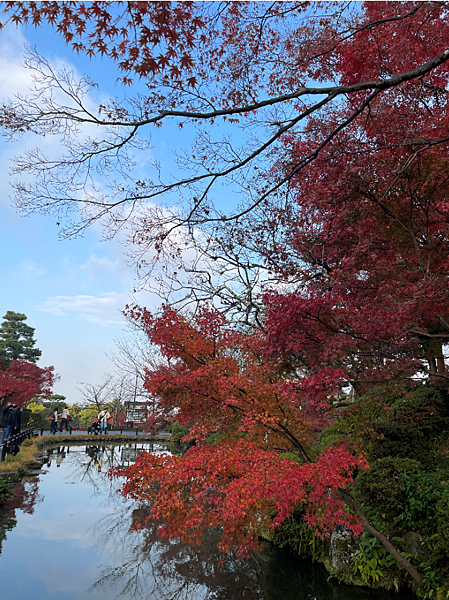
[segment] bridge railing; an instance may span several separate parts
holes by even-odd
[[[10,435],[0,446],[0,462],[4,460],[7,454],[13,454],[17,453],[19,445],[26,439],[33,437],[34,428],[29,428],[19,433],[14,435]]]

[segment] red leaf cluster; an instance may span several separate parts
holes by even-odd
[[[335,492],[352,481],[352,471],[355,467],[366,468],[366,462],[355,458],[342,447],[332,449],[323,454],[317,462],[301,466],[268,450],[260,448],[256,443],[241,439],[232,444],[220,442],[213,447],[207,445],[191,448],[183,457],[141,453],[135,463],[123,471],[114,471],[115,475],[126,475],[127,481],[121,493],[152,504],[151,517],[164,520],[159,532],[172,537],[176,537],[198,544],[206,528],[221,528],[223,533],[219,547],[225,551],[237,548],[240,555],[257,546],[257,532],[262,527],[275,527],[291,514],[300,502],[308,502],[306,521],[323,534],[327,534],[335,521],[344,524],[358,534],[362,531],[360,524],[345,508]]]
[[[109,1],[78,2],[64,3],[55,1],[33,2],[18,2],[10,1],[5,3],[4,12],[12,14],[11,18],[16,24],[31,23],[37,27],[46,22],[56,28],[67,44],[77,52],[84,53],[89,56],[105,55],[117,61],[122,71],[135,73],[142,78],[167,69],[173,75],[179,76],[182,70],[190,70],[193,64],[191,50],[198,33],[204,25],[199,15],[195,13],[195,4],[188,2],[140,1],[136,2],[115,1],[113,7]],[[126,77],[124,82],[129,84],[132,80]]]
[[[7,369],[0,370],[0,397],[4,397],[12,394],[14,402],[19,405],[24,405],[33,398],[46,397],[50,395],[54,379],[54,367],[39,368],[36,364],[23,360],[13,360]]]
[[[149,392],[160,399],[163,407],[176,410],[176,419],[191,429],[186,439],[195,440],[195,445],[182,456],[141,454],[135,464],[124,470],[114,472],[127,477],[123,493],[152,503],[151,517],[163,520],[162,533],[198,543],[206,527],[221,527],[223,532],[220,545],[223,550],[237,549],[240,554],[257,546],[257,532],[260,527],[275,527],[288,517],[301,502],[307,502],[306,521],[323,535],[330,532],[335,522],[348,525],[357,534],[362,530],[358,520],[348,512],[338,494],[352,479],[354,469],[367,467],[365,459],[355,457],[341,445],[330,448],[313,462],[308,458],[307,449],[312,442],[315,430],[323,425],[330,408],[328,399],[338,374],[331,370],[321,379],[312,379],[306,383],[286,379],[283,361],[267,351],[265,336],[260,332],[243,333],[229,327],[218,312],[206,307],[190,321],[167,306],[157,318],[144,309],[134,308],[130,313],[160,350],[167,361],[165,365],[147,373],[146,386]],[[211,447],[204,439],[214,430],[224,437]]]

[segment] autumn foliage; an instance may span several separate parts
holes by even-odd
[[[33,398],[38,397],[45,397],[51,394],[51,388],[53,384],[54,376],[54,367],[39,368],[36,364],[23,360],[13,360],[10,364],[7,369],[0,370],[0,397],[4,397],[12,394],[12,398],[15,403],[19,405],[23,405]]]
[[[156,73],[168,68],[173,76],[180,75],[181,71],[192,65],[191,52],[197,31],[203,24],[199,15],[195,14],[195,6],[190,2],[174,3],[158,1],[144,2],[116,2],[112,12],[109,2],[78,2],[67,4],[51,1],[38,3],[22,4],[14,2],[6,2],[6,11],[14,11],[11,17],[12,21],[17,24],[31,23],[36,26],[46,23],[56,26],[65,41],[74,51],[85,53],[90,57],[96,55],[107,56],[117,61],[124,72],[133,72],[142,77]]]
[[[292,513],[301,501],[309,503],[305,520],[322,534],[328,535],[335,521],[345,524],[357,535],[363,531],[362,525],[347,510],[335,492],[352,481],[352,470],[357,466],[366,467],[364,460],[357,460],[343,448],[333,449],[322,456],[316,463],[300,466],[289,460],[264,449],[259,444],[241,439],[231,444],[220,441],[212,447],[207,445],[189,450],[184,457],[141,453],[134,464],[124,471],[127,481],[122,491],[131,497],[152,505],[151,517],[164,520],[159,533],[199,544],[202,534],[209,528],[221,528],[222,534],[219,546],[223,551],[236,550],[241,554],[258,547],[258,536],[264,528],[274,528]]]
[[[57,73],[35,52],[27,61],[42,83],[28,101],[5,102],[0,118],[7,135],[59,133],[66,149],[49,168],[44,156],[35,154],[16,161],[16,174],[36,174],[35,184],[15,186],[18,209],[61,215],[76,203],[82,219],[65,234],[77,233],[97,219],[107,219],[108,235],[130,222],[140,269],[147,272],[147,248],[159,259],[182,263],[186,244],[200,255],[193,271],[205,296],[246,316],[232,327],[221,312],[205,305],[192,316],[167,306],[157,315],[135,307],[128,313],[160,351],[160,365],[146,370],[146,388],[156,404],[147,426],[153,431],[170,419],[190,428],[185,440],[196,443],[181,457],[142,455],[126,472],[125,492],[152,505],[152,516],[164,519],[163,532],[197,542],[206,527],[222,526],[221,548],[244,552],[255,546],[259,529],[277,526],[303,504],[307,523],[324,536],[338,523],[371,533],[420,586],[423,576],[368,519],[351,492],[357,471],[365,470],[374,428],[367,405],[372,402],[382,417],[393,410],[388,401],[392,392],[408,395],[426,384],[445,396],[449,379],[443,351],[449,337],[448,241],[449,237],[448,100],[449,14],[443,2],[333,2],[115,3],[6,2],[5,13],[17,23],[51,24],[77,52],[105,55],[115,61],[127,85],[136,76],[145,78],[146,95],[100,104],[95,115],[83,98],[88,84]],[[160,176],[132,179],[129,149],[147,149],[136,137],[170,120],[196,129],[196,143],[181,162],[187,174],[164,184]],[[322,450],[318,439],[342,414],[351,420],[350,434]],[[242,273],[250,289],[243,298],[232,288],[223,303],[225,285],[213,284],[228,273]],[[221,188],[239,191],[238,205],[229,210],[216,203],[214,193]],[[70,134],[82,123],[104,133],[74,145]],[[153,205],[161,195],[181,194],[181,206],[171,210]],[[53,100],[55,89],[64,89],[77,108]],[[249,285],[254,265],[270,284]],[[207,129],[216,123],[224,124],[224,136],[217,142]],[[211,274],[200,262],[205,258],[221,267]],[[258,319],[248,319],[257,298]],[[250,331],[242,323],[259,325]]]
[[[239,333],[227,327],[219,313],[205,308],[192,324],[168,307],[159,318],[137,308],[132,314],[144,327],[152,342],[158,344],[167,364],[147,374],[147,390],[158,396],[168,411],[177,408],[176,419],[191,428],[188,438],[196,440],[196,444],[183,456],[141,454],[134,465],[125,470],[127,481],[122,493],[152,503],[152,516],[165,520],[162,532],[197,542],[206,528],[222,526],[223,530],[221,546],[225,551],[236,547],[241,553],[256,545],[258,527],[275,527],[292,513],[299,502],[308,502],[307,523],[327,534],[335,521],[346,524],[359,534],[361,530],[360,523],[346,510],[337,492],[351,482],[354,468],[366,468],[366,461],[355,457],[340,445],[327,451],[314,462],[310,461],[306,450],[312,442],[315,427],[326,418],[326,397],[317,392],[308,403],[301,397],[300,386],[284,382],[282,362],[266,356],[263,335]],[[204,441],[211,431],[217,431],[226,436],[212,447]],[[281,454],[282,449],[292,452],[290,458]]]

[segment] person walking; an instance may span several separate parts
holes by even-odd
[[[66,455],[64,451],[64,447],[62,447],[62,451],[59,447],[57,451],[56,463],[57,467],[60,467]]]
[[[63,410],[62,412],[60,425],[59,432],[63,432],[62,431],[65,426],[66,431],[69,432],[68,417],[69,419],[70,413],[68,406],[66,405]]]
[[[109,409],[103,409],[98,415],[98,419],[100,423],[100,434],[104,434],[103,435],[108,433],[107,429],[108,425],[108,420],[111,416],[108,410]]]
[[[11,420],[12,402],[8,401],[3,409],[2,414],[0,425],[3,429],[2,434],[2,439],[1,443],[7,440],[11,431]]]
[[[56,406],[52,414],[50,428],[50,432],[55,434],[56,430],[57,432],[58,424],[58,420],[59,416],[58,413],[58,409]]]

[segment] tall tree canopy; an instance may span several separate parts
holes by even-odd
[[[0,326],[0,361],[4,369],[8,367],[12,360],[24,360],[35,363],[42,354],[41,350],[35,347],[36,341],[33,336],[35,329],[24,323],[27,319],[26,315],[12,311],[8,311],[3,317],[4,320]]]
[[[129,86],[122,98],[105,99],[95,108],[89,92],[97,84],[88,77],[77,78],[68,67],[58,70],[32,49],[25,64],[34,72],[35,86],[28,96],[4,101],[0,116],[5,133],[12,137],[28,134],[55,136],[60,140],[61,155],[50,159],[39,147],[17,158],[13,170],[17,176],[15,203],[24,215],[34,211],[55,215],[64,235],[75,235],[100,218],[107,236],[127,226],[140,275],[155,287],[155,280],[147,278],[160,255],[173,262],[160,283],[164,292],[183,291],[185,301],[218,297],[230,313],[244,314],[246,322],[260,324],[261,303],[257,295],[261,282],[272,280],[259,239],[248,238],[238,249],[228,243],[230,225],[278,203],[278,210],[289,209],[298,179],[310,177],[312,165],[319,157],[345,147],[347,135],[354,139],[349,157],[382,161],[383,153],[396,149],[394,161],[385,166],[383,176],[389,182],[418,155],[422,156],[435,147],[447,147],[448,10],[445,2],[271,2],[89,2],[5,2],[5,20],[55,28],[76,52],[108,58]],[[152,132],[170,122],[179,125],[180,151],[177,168],[166,174],[158,163],[147,159]],[[142,159],[148,166],[148,174],[133,175],[134,166]],[[267,236],[274,221],[265,220]],[[139,81],[139,91],[133,96],[133,85]],[[182,253],[186,245],[196,252]]]
[[[22,405],[35,397],[45,397],[50,394],[54,379],[54,367],[40,368],[35,364],[41,355],[41,350],[35,347],[36,341],[33,336],[35,329],[24,323],[27,319],[25,314],[9,311],[3,316],[4,320],[0,327],[0,398],[11,397],[17,404]]]
[[[16,184],[16,203],[24,213],[37,210],[62,216],[68,208],[78,208],[81,219],[67,224],[66,234],[75,233],[95,219],[109,217],[108,225],[113,231],[133,214],[132,208],[144,200],[146,209],[135,224],[143,241],[162,245],[171,226],[223,223],[243,215],[267,199],[288,192],[292,182],[334,139],[351,125],[368,123],[386,106],[398,132],[393,141],[379,136],[370,140],[371,157],[391,144],[415,150],[446,143],[445,123],[447,70],[447,8],[444,2],[363,3],[312,2],[140,2],[43,3],[6,2],[5,19],[55,27],[75,51],[106,56],[115,62],[131,89],[125,98],[106,101],[94,110],[87,96],[92,81],[86,77],[78,81],[68,69],[58,72],[43,58],[31,51],[26,65],[35,71],[36,85],[30,96],[4,103],[0,117],[6,132],[13,136],[27,132],[61,137],[61,158],[49,161],[39,149],[16,161],[16,175],[31,171],[36,177],[35,184]],[[191,124],[197,131],[195,146],[179,158],[186,175],[170,181],[157,168],[147,177],[132,178],[133,154],[147,151],[150,131],[170,120],[186,128],[187,145],[192,138]],[[185,200],[181,210],[163,212],[147,203],[177,190]],[[234,210],[213,204],[220,184],[238,192],[239,205]],[[142,78],[147,92],[131,96],[134,78]],[[272,164],[276,158],[289,167],[273,176]],[[293,160],[285,141],[294,136],[298,142]],[[87,139],[83,134],[83,126],[90,128]],[[220,140],[219,124],[225,132]]]

